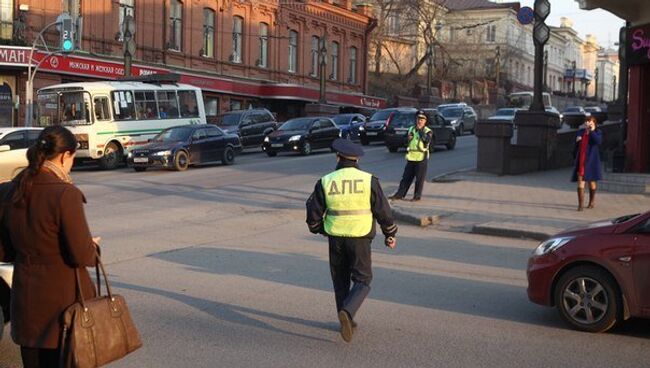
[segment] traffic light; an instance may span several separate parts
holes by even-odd
[[[72,18],[67,17],[67,18],[62,19],[61,28],[61,44],[60,42],[61,51],[65,53],[73,52],[75,48],[74,35],[75,34],[74,29],[74,23]]]

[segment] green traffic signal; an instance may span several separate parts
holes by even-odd
[[[71,18],[64,18],[61,22],[61,52],[73,52],[75,47],[74,42],[74,24]]]

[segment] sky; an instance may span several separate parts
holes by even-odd
[[[545,22],[552,26],[560,26],[560,17],[566,17],[570,19],[574,22],[573,28],[578,32],[580,37],[584,40],[587,34],[591,34],[595,35],[599,44],[603,47],[614,47],[613,43],[618,42],[618,36],[620,27],[624,25],[624,21],[611,13],[601,9],[589,10],[584,10],[580,9],[578,3],[573,0],[549,0],[551,4],[551,13]],[[519,0],[522,6],[529,6],[533,9],[534,0]]]

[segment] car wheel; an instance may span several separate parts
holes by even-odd
[[[619,290],[615,280],[605,271],[596,267],[588,266],[582,266],[571,269],[558,280],[554,292],[555,303],[562,318],[573,328],[582,331],[599,333],[607,331],[616,324],[620,313],[622,304]]]
[[[361,138],[360,140],[362,145],[365,146],[369,145],[369,143],[368,139]]]
[[[306,156],[311,154],[312,150],[311,146],[309,142],[305,142],[303,145],[301,152],[301,154]]]
[[[392,146],[387,146],[389,152],[394,153],[398,151],[398,147]]]
[[[234,163],[235,157],[235,153],[232,147],[231,146],[227,146],[224,151],[222,155],[222,159],[221,160],[224,165],[231,165]]]
[[[461,123],[458,128],[458,136],[462,136],[464,133],[464,125]]]
[[[277,152],[273,151],[271,151],[267,150],[266,153],[269,157],[273,157],[277,156]]]
[[[134,170],[137,172],[143,172],[147,170],[147,167],[134,167]]]
[[[104,155],[99,159],[99,164],[100,168],[106,170],[110,170],[114,169],[122,162],[123,158],[122,151],[120,147],[117,143],[112,141],[107,144],[104,151]]]
[[[174,157],[174,170],[178,171],[182,171],[186,170],[189,166],[189,158],[186,152],[184,151],[178,151]]]
[[[451,134],[450,138],[447,144],[446,143],[446,147],[448,150],[452,150],[455,148],[456,142],[456,136],[455,134]]]

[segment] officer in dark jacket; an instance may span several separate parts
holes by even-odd
[[[375,235],[375,218],[379,223],[385,238],[385,245],[391,248],[395,248],[397,227],[394,223],[390,207],[377,178],[359,169],[358,160],[363,154],[362,148],[346,139],[336,139],[332,146],[337,155],[337,166],[335,171],[323,177],[316,183],[314,191],[307,201],[307,222],[310,232],[329,236],[329,252],[331,276],[333,281],[338,315],[341,326],[341,336],[347,342],[351,341],[356,323],[352,320],[370,290],[370,284],[372,279],[371,260],[371,242]]]
[[[409,128],[407,136],[408,141],[406,158],[407,162],[398,191],[389,198],[393,200],[400,200],[405,197],[415,177],[415,189],[413,201],[419,201],[421,198],[423,187],[427,171],[429,155],[429,147],[432,142],[433,134],[432,130],[426,126],[427,122],[427,115],[421,110],[416,113],[416,121],[415,125]]]

